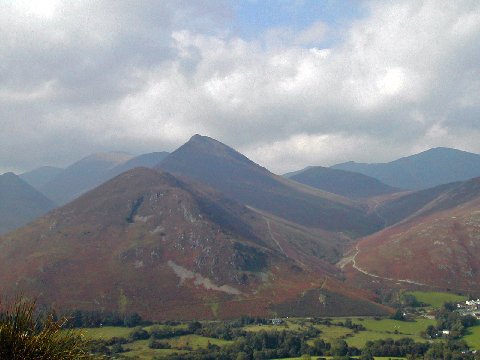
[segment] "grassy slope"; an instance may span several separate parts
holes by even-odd
[[[425,329],[428,325],[435,324],[435,320],[423,319],[418,319],[413,322],[406,322],[389,319],[376,320],[369,318],[362,319],[358,318],[351,321],[356,324],[362,324],[367,330],[356,333],[344,327],[319,325],[315,326],[322,331],[322,334],[318,337],[330,342],[338,338],[344,338],[350,346],[354,346],[361,349],[367,341],[391,338],[395,340],[407,337],[411,338],[418,342],[423,342],[426,340],[420,337],[420,332]],[[398,334],[394,334],[395,330],[397,330]]]
[[[463,338],[467,343],[470,347],[475,349],[480,350],[480,325],[475,326],[469,329],[467,335]]]
[[[467,297],[451,293],[437,292],[412,291],[407,293],[413,295],[419,301],[429,305],[435,308],[440,308],[444,303],[449,302],[459,302],[464,301],[468,299]]]
[[[106,327],[94,328],[86,328],[78,329],[78,331],[84,334],[88,338],[95,340],[106,339],[110,339],[116,337],[123,337],[127,338],[130,333],[132,332],[133,328],[124,327],[104,326]]]

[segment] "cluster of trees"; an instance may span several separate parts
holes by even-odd
[[[90,311],[76,310],[63,313],[60,314],[61,317],[68,319],[68,320],[64,327],[71,328],[83,328],[90,327],[113,326],[119,326],[132,327],[149,324],[150,323],[144,320],[138,313],[124,314],[118,312],[96,311]]]
[[[371,341],[367,342],[362,351],[361,360],[373,359],[375,356],[390,357],[405,357],[409,359],[440,360],[476,360],[480,359],[480,354],[476,354],[468,349],[468,345],[462,340],[449,340],[444,342],[424,343],[417,343],[409,338],[406,338],[395,341],[391,339]]]
[[[362,355],[365,357],[371,356],[392,357],[405,357],[408,355],[412,355],[415,357],[419,357],[426,353],[429,348],[429,343],[416,343],[413,339],[409,338],[403,338],[398,340],[387,339],[383,340],[369,341],[367,342],[362,350]]]
[[[436,326],[430,325],[421,335],[426,338],[431,339],[443,336],[443,331],[446,330],[449,332],[447,337],[451,339],[457,339],[465,335],[468,327],[476,326],[477,322],[477,319],[470,315],[462,315],[456,311],[456,305],[453,303],[445,303],[441,309],[437,311],[436,316],[437,323]]]
[[[284,331],[272,331],[246,332],[242,336],[235,338],[233,344],[221,348],[212,344],[207,349],[197,350],[188,354],[184,354],[180,356],[172,355],[170,360],[191,359],[240,359],[245,360],[249,359],[260,360],[278,358],[283,358],[296,357],[304,355],[331,356],[348,356],[361,355],[358,349],[351,347],[343,340],[339,339],[331,344],[327,343],[322,340],[316,340],[312,347],[306,342],[309,338],[307,334],[300,332]]]

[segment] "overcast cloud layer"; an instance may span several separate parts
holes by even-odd
[[[326,165],[349,160],[373,162],[386,161],[437,146],[448,146],[480,153],[480,5],[479,1],[383,1],[362,3],[364,16],[338,28],[319,20],[296,29],[285,26],[266,29],[253,38],[243,39],[235,29],[235,7],[228,2],[197,1],[29,1],[0,1],[0,170],[23,171],[45,164],[65,166],[92,152],[118,150],[139,153],[175,149],[196,133],[208,135],[232,146],[273,171],[281,173],[311,165]]]

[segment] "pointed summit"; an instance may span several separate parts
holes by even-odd
[[[187,155],[190,157],[193,153],[197,153],[197,158],[200,159],[202,155],[202,159],[206,160],[203,156],[213,157],[221,159],[233,161],[238,164],[242,164],[245,166],[256,166],[262,168],[239,152],[217,140],[207,136],[197,134],[192,136],[189,141],[175,151],[175,158],[179,159],[181,155]]]
[[[195,135],[185,144],[166,157],[156,168],[190,178],[208,185],[242,203],[297,223],[311,227],[321,228],[330,231],[345,231],[355,234],[365,234],[377,229],[380,225],[380,220],[365,214],[363,210],[348,200],[339,196],[311,188],[275,175],[228,146],[218,141],[205,136]]]

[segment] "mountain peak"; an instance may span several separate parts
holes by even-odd
[[[173,174],[187,177],[205,184],[240,202],[260,210],[270,212],[285,219],[309,226],[318,226],[330,231],[344,230],[344,221],[348,222],[348,229],[353,229],[351,233],[365,233],[378,226],[378,219],[372,219],[353,203],[346,199],[327,193],[314,190],[298,183],[287,180],[275,175],[228,146],[208,137],[196,135],[185,144],[166,157],[156,168],[165,170]]]
[[[234,149],[217,140],[210,137],[197,134],[191,137],[189,141],[176,150],[166,158],[176,158],[188,156],[188,157],[192,156],[203,160],[207,159],[203,156],[207,156],[210,158],[218,158],[236,162],[237,163],[243,163],[243,165],[252,166],[258,166],[258,165]]]
[[[8,173],[5,173],[1,175],[0,176],[1,177],[3,177],[5,179],[15,179],[19,178],[15,173],[11,172],[6,172]]]
[[[233,151],[234,151],[232,148],[217,140],[213,138],[207,136],[196,134],[195,135],[191,137],[189,141],[185,144],[192,144],[196,145],[213,147],[218,150],[223,149],[227,149]]]

